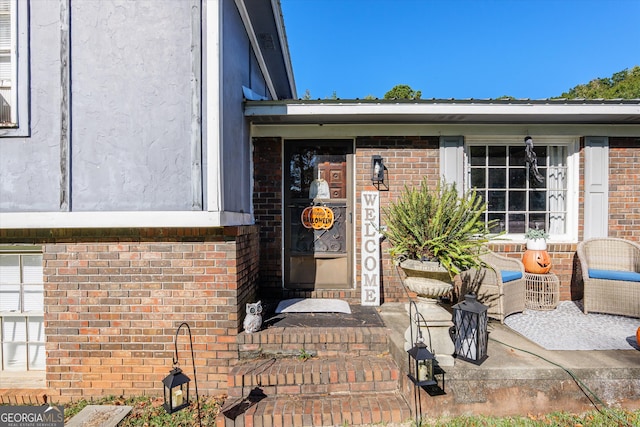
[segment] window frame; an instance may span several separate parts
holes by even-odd
[[[24,257],[38,255],[43,256],[42,247],[28,246],[24,247],[0,247],[0,255],[18,256],[19,280],[19,291],[20,311],[0,311],[0,371],[9,372],[40,371],[46,369],[46,357],[45,353],[46,337],[44,333],[44,300],[42,310],[25,310],[25,285],[31,286],[37,284],[34,282],[26,281]],[[11,346],[18,348],[22,346],[26,359],[16,368],[9,368],[5,351],[10,351]],[[6,335],[7,328],[12,324],[19,331],[24,331],[24,339],[8,339]],[[32,334],[34,325],[38,326],[35,334],[41,338],[36,340]],[[34,357],[40,359],[41,365],[33,366]],[[44,295],[44,273],[41,282],[37,282],[41,285]]]
[[[579,136],[558,136],[546,135],[544,136],[533,136],[534,146],[561,146],[565,147],[567,155],[566,159],[567,175],[566,200],[566,222],[565,233],[559,234],[551,234],[548,239],[549,242],[577,242],[578,230],[579,202]],[[497,146],[514,146],[520,144],[524,145],[524,136],[465,136],[464,153],[464,166],[465,188],[471,189],[470,147],[482,145]],[[517,242],[525,242],[524,233],[501,234],[501,239]]]
[[[8,0],[11,7],[11,31],[12,35],[11,48],[11,66],[12,70],[11,93],[11,116],[12,122],[7,124],[0,124],[0,136],[7,137],[15,137],[30,136],[30,100],[29,95],[30,91],[29,48],[29,1]]]

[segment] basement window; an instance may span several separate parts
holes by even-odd
[[[43,266],[42,254],[38,252],[25,252],[12,250],[0,252],[0,359],[2,364],[1,370],[9,371],[45,370],[44,301]]]

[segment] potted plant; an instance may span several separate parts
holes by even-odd
[[[549,236],[545,230],[541,229],[535,229],[529,228],[525,234],[526,243],[527,249],[534,250],[546,250],[546,240]]]
[[[526,244],[526,249],[523,255],[522,261],[526,272],[537,274],[545,274],[549,272],[552,264],[550,256],[547,251],[547,245],[546,240],[549,236],[545,230],[541,229],[535,229],[529,228],[525,234]]]
[[[491,225],[484,222],[485,204],[480,196],[473,190],[463,194],[459,194],[455,184],[448,184],[442,181],[431,191],[425,178],[420,185],[416,187],[406,186],[396,201],[391,202],[383,211],[386,228],[382,232],[390,245],[389,253],[409,277],[404,281],[408,288],[419,295],[434,298],[445,295],[451,290],[453,278],[461,271],[483,265],[478,255],[485,251]]]

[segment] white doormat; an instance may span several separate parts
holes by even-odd
[[[276,314],[285,313],[343,313],[350,314],[351,310],[349,305],[346,301],[337,299],[302,298],[295,298],[281,301],[276,308]]]

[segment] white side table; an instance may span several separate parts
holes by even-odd
[[[538,274],[525,272],[525,280],[526,284],[525,291],[525,308],[536,310],[551,310],[555,309],[559,301],[559,279],[554,273]]]

